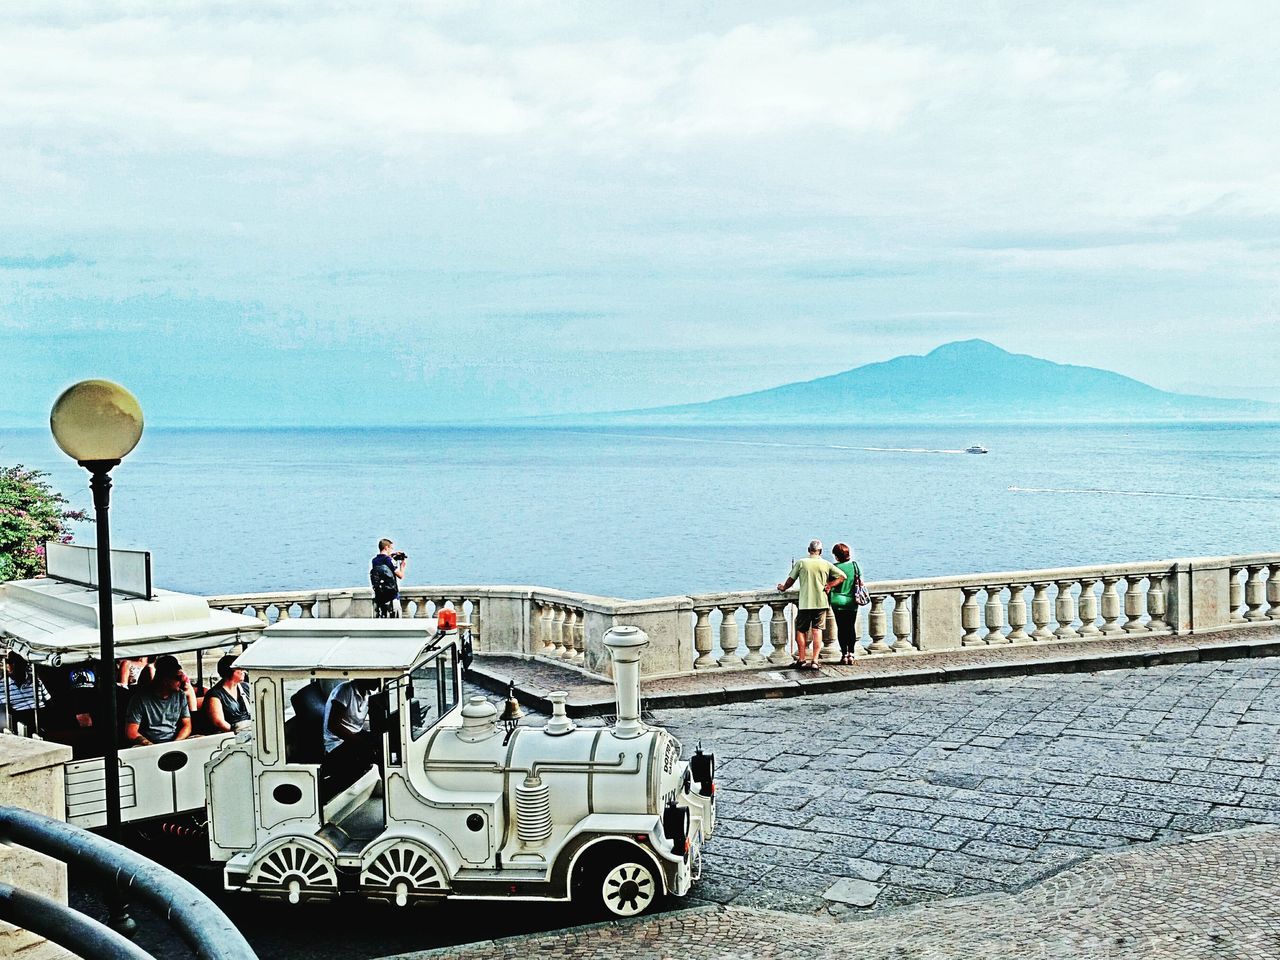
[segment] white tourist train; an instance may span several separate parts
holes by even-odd
[[[207,766],[211,859],[224,862],[226,887],[292,902],[332,898],[348,892],[401,905],[455,898],[583,901],[613,915],[640,914],[666,894],[684,895],[701,872],[701,847],[714,828],[714,762],[709,754],[682,761],[679,741],[640,719],[639,660],[648,637],[634,627],[615,627],[604,640],[613,658],[619,707],[611,727],[579,728],[564,714],[561,695],[551,719],[541,727],[524,726],[481,696],[460,704],[462,661],[457,630],[437,630],[435,620],[293,620],[273,625],[236,663],[251,672],[257,732],[225,742]],[[330,798],[320,760],[321,707],[332,684],[351,679],[377,683],[371,715],[381,740],[380,762]]]
[[[210,859],[223,865],[226,888],[296,903],[351,894],[403,905],[447,898],[573,900],[621,917],[642,913],[666,895],[685,895],[701,872],[701,847],[714,829],[714,758],[699,751],[686,761],[675,737],[640,720],[639,659],[649,639],[635,627],[618,627],[606,635],[618,695],[617,720],[609,727],[578,728],[565,714],[561,695],[550,721],[533,728],[479,696],[461,702],[465,627],[431,618],[282,620],[276,623],[210,607],[202,598],[152,589],[149,553],[113,551],[116,651],[119,658],[173,653],[202,673],[205,659],[239,651],[236,664],[250,672],[255,720],[249,729],[119,750],[121,822],[206,824]],[[48,578],[0,584],[0,649],[17,653],[50,678],[86,677],[98,667],[98,622],[93,550],[52,545]],[[65,768],[67,820],[92,829],[106,823],[100,699],[91,687],[80,691],[84,714],[64,703],[74,692],[69,685],[53,694],[53,705],[21,732],[65,741],[77,751]],[[371,716],[380,762],[337,790],[324,764],[322,712],[332,686],[353,678],[376,685]]]

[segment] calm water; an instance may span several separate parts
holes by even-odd
[[[362,585],[379,536],[390,536],[411,555],[409,582],[533,584],[629,598],[753,588],[774,584],[812,536],[852,542],[868,576],[876,579],[1217,554],[1280,550],[1280,425],[992,426],[971,427],[383,430],[151,430],[115,475],[112,530],[116,546],[151,549],[160,586],[205,593]],[[86,474],[59,454],[44,430],[0,433],[0,463],[21,462],[47,470],[76,506],[90,506]],[[973,442],[991,449],[985,457],[957,452]]]

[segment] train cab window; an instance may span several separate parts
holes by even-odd
[[[440,697],[441,715],[447,714],[457,705],[459,698],[456,664],[457,658],[457,648],[450,647],[437,659],[440,664],[439,681],[441,693]]]
[[[441,718],[456,706],[459,700],[457,669],[457,652],[455,648],[449,647],[413,670],[410,675],[412,695],[408,699],[410,710],[410,736],[415,741]]]
[[[434,657],[412,670],[410,675],[411,693],[409,700],[410,733],[413,740],[417,741],[441,717],[439,697],[438,680],[440,657]]]

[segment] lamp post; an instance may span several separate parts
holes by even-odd
[[[104,767],[106,838],[119,843],[121,832],[118,747],[116,726],[117,706],[109,519],[111,471],[137,445],[143,430],[143,413],[137,400],[126,388],[106,380],[86,380],[69,387],[55,401],[50,416],[50,427],[58,447],[89,471],[95,510],[100,641],[99,666],[96,678],[101,716],[94,722],[100,732]],[[123,932],[131,932],[136,925],[129,916],[123,896],[117,891],[108,904],[112,925]]]

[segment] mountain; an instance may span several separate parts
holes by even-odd
[[[1163,391],[1126,376],[1098,368],[1061,364],[1027,355],[1011,353],[986,341],[975,339],[944,344],[923,356],[910,355],[861,366],[838,374],[701,403],[593,415],[589,422],[632,423],[735,423],[1056,420],[1280,419],[1280,404],[1204,397]]]

